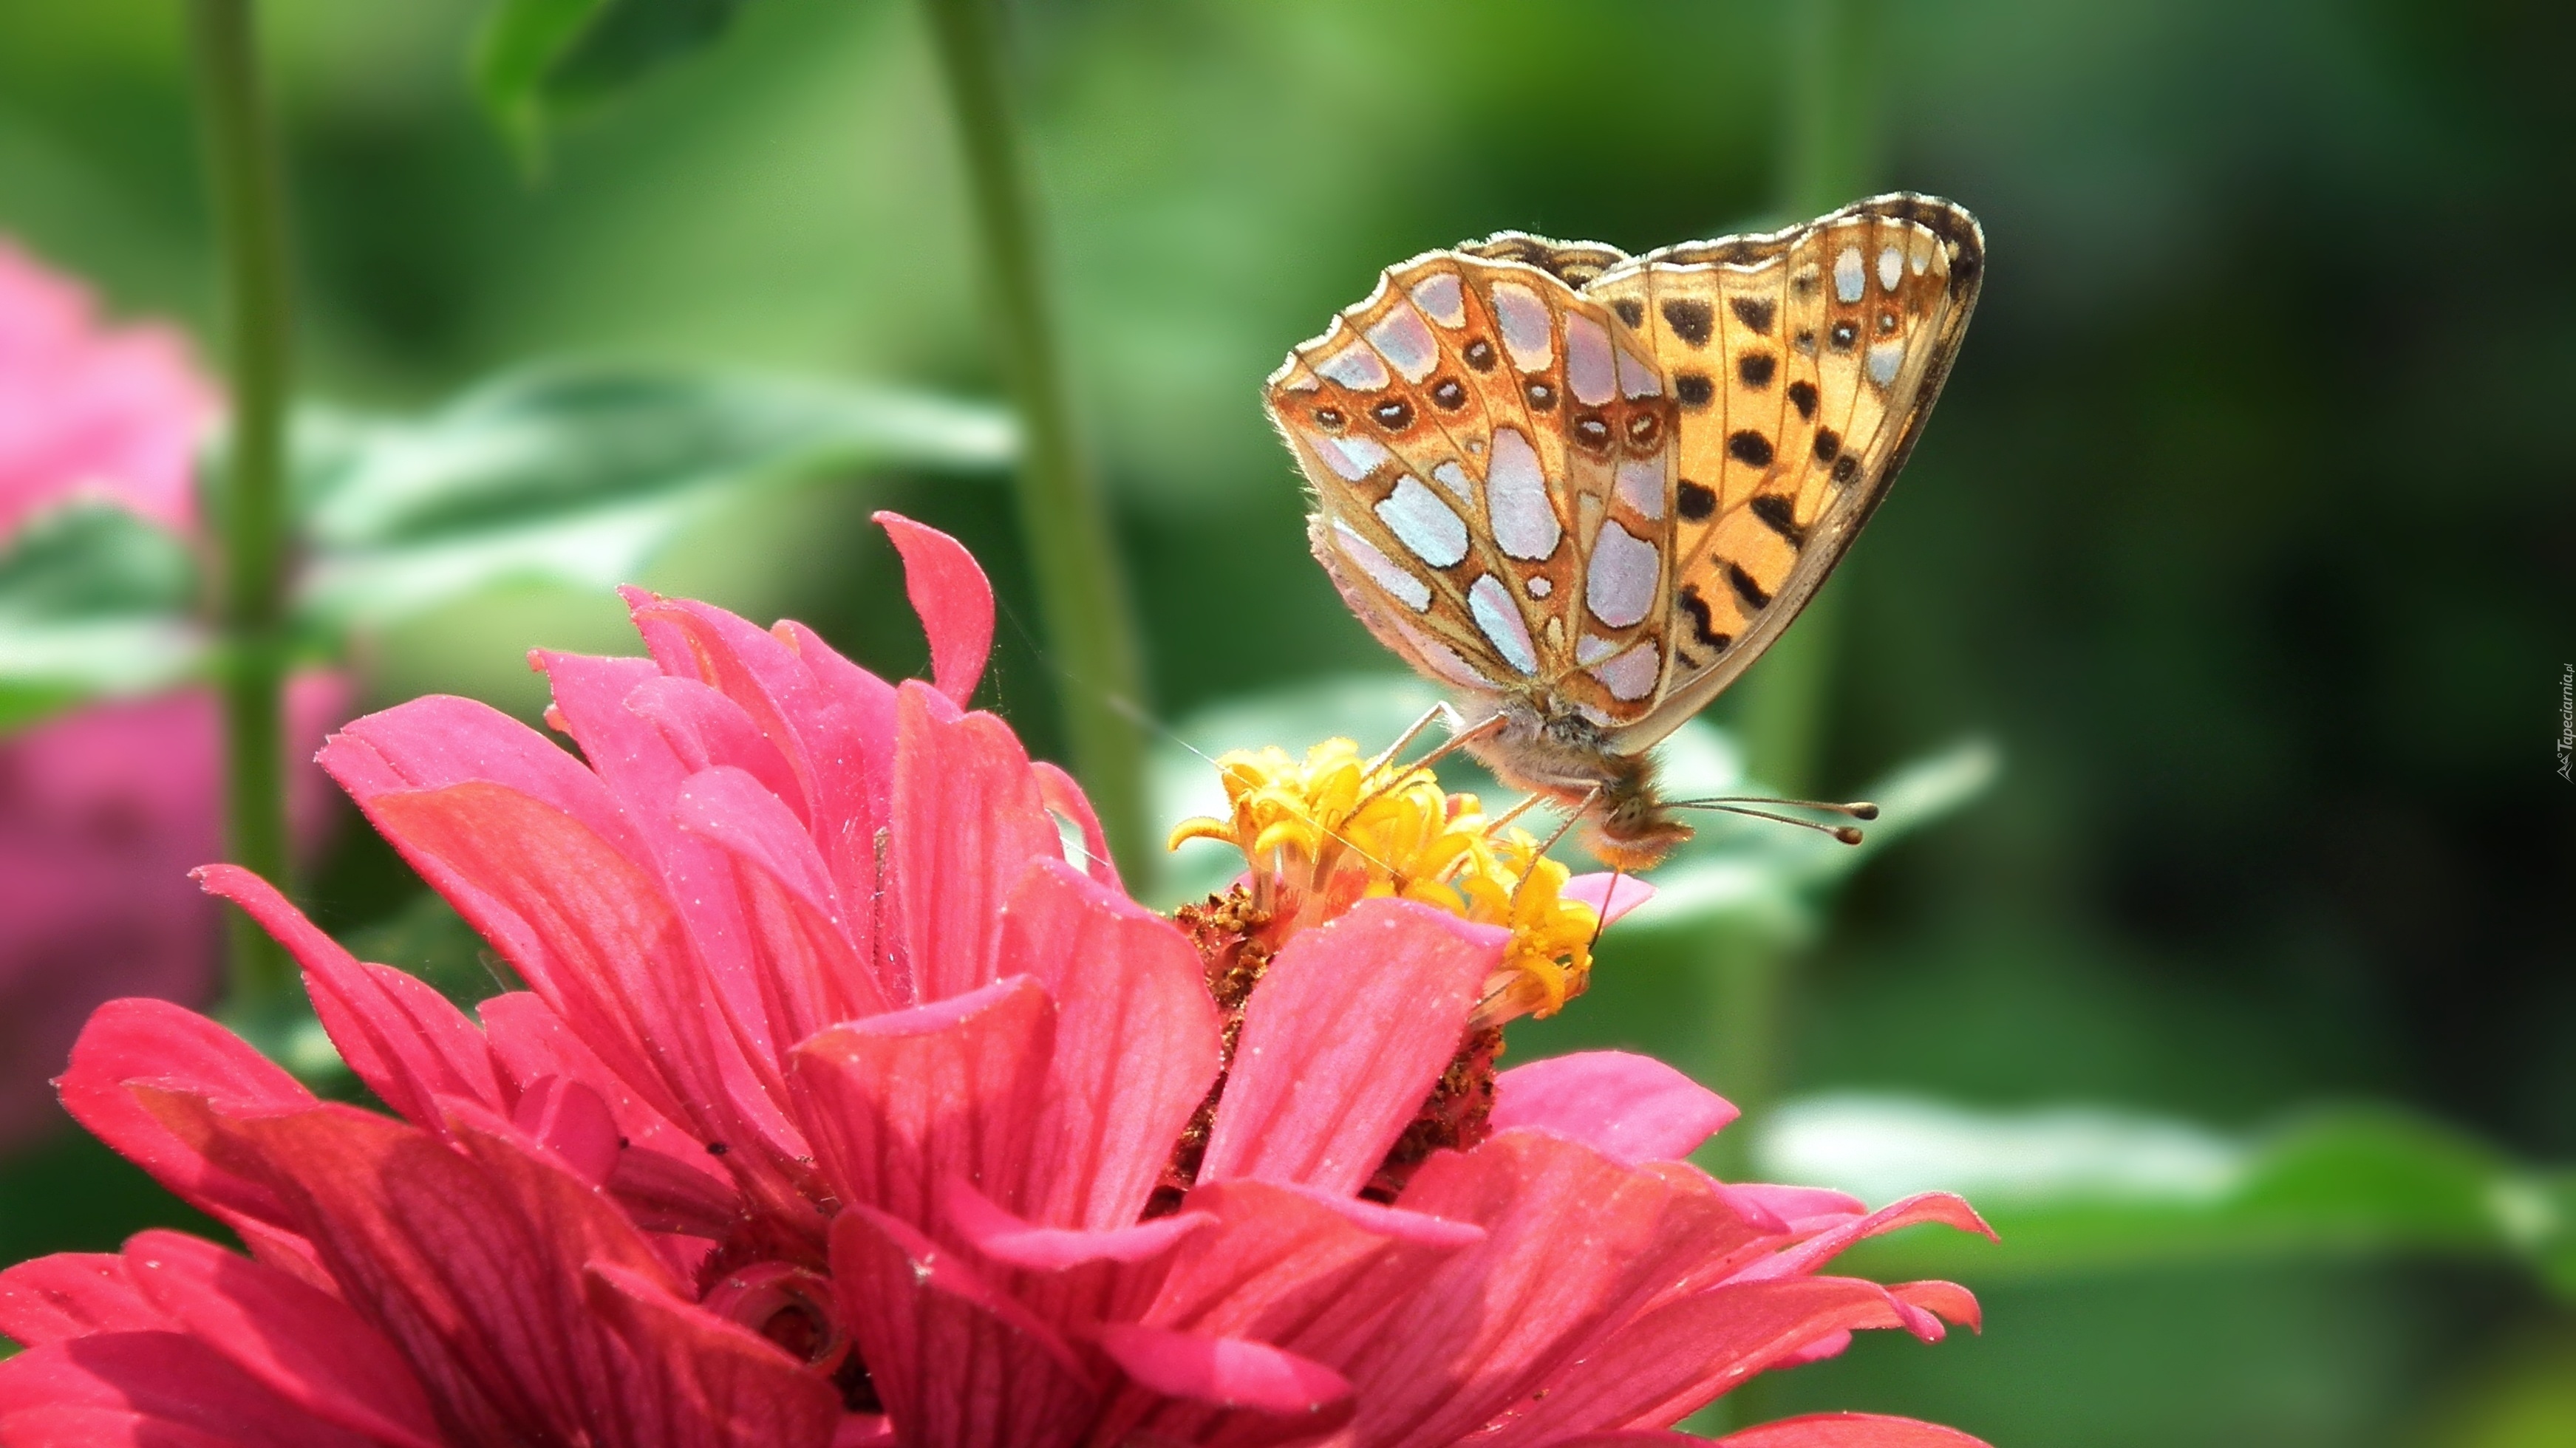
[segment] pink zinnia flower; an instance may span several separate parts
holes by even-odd
[[[219,724],[211,695],[195,689],[93,705],[0,741],[0,1148],[61,1122],[45,1082],[59,1071],[82,1023],[101,1002],[129,994],[202,1001],[214,976],[220,939],[214,910],[184,879],[187,869],[219,853]],[[176,331],[152,324],[110,330],[97,324],[88,292],[0,240],[0,548],[41,509],[82,496],[116,504],[164,526],[184,528],[192,521],[191,464],[195,445],[219,405]],[[348,689],[335,675],[298,678],[288,701],[289,737],[298,756],[307,755],[344,708]],[[299,765],[291,779],[300,837],[319,833],[328,801],[317,772]]]
[[[1131,1444],[1551,1445],[1662,1441],[1665,1427],[1756,1371],[1834,1352],[1854,1329],[1974,1320],[1962,1288],[1816,1276],[1852,1240],[1916,1220],[1983,1228],[1955,1197],[1922,1196],[1874,1213],[1833,1192],[1724,1185],[1680,1161],[1734,1111],[1666,1066],[1624,1053],[1585,1053],[1496,1074],[1470,1047],[1524,927],[1415,899],[1365,896],[1264,940],[1254,971],[1125,897],[1079,789],[966,702],[982,670],[994,614],[982,573],[945,535],[887,515],[931,644],[934,683],[879,681],[792,623],[766,633],[707,605],[630,594],[649,660],[537,655],[581,760],[480,704],[429,698],[355,722],[322,755],[379,829],[497,947],[528,987],[483,1003],[479,1026],[409,976],[351,959],[256,879],[218,867],[206,884],[252,911],[299,956],[320,1015],[352,1067],[404,1121],[314,1102],[236,1041],[175,1008],[123,1002],[99,1014],[62,1084],[66,1104],[97,1133],[242,1235],[251,1259],[150,1233],[116,1257],[52,1257],[0,1274],[0,1330],[41,1345],[0,1368],[0,1439],[48,1442],[57,1407],[253,1442],[1028,1445]],[[1972,1444],[1944,1428],[1848,1415],[1765,1426],[1737,1438],[1761,1448]],[[1452,1081],[1481,1071],[1481,1108],[1391,1176],[1393,1153]]]

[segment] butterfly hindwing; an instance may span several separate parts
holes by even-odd
[[[1391,267],[1375,293],[1298,351],[1269,384],[1268,405],[1318,494],[1314,546],[1371,631],[1425,671],[1474,690],[1544,692],[1614,727],[1648,709],[1663,677],[1663,625],[1668,613],[1671,403],[1646,349],[1604,304],[1584,297],[1544,266],[1448,251]],[[1605,266],[1618,253],[1587,248]]]

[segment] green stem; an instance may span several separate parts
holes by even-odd
[[[280,164],[260,77],[253,0],[189,0],[189,29],[209,186],[222,254],[225,339],[232,401],[228,451],[210,509],[220,521],[220,561],[216,612],[222,640],[222,690],[225,731],[227,852],[232,860],[283,887],[290,867],[284,795],[282,700],[286,655],[284,614],[287,541],[284,486],[291,319]],[[292,996],[293,972],[284,952],[246,916],[232,913],[225,1015],[239,1024],[265,1024],[285,1014]]]
[[[1100,489],[1080,450],[1036,234],[1033,200],[1002,59],[1000,27],[991,0],[924,0],[969,176],[996,341],[1022,427],[1024,453],[1017,474],[1020,521],[1032,562],[1048,644],[1068,678],[1060,700],[1074,764],[1132,888],[1143,890],[1159,856],[1147,819],[1142,738],[1134,713],[1143,703],[1143,655],[1129,604],[1118,549]]]

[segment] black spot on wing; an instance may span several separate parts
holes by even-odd
[[[1767,606],[1772,598],[1739,564],[1729,563],[1727,569],[1727,577],[1729,584],[1749,610],[1757,611]]]
[[[1772,299],[1740,296],[1731,299],[1730,308],[1739,322],[1752,331],[1765,334],[1770,332],[1775,316],[1775,305]]]
[[[1836,459],[1840,452],[1841,440],[1838,433],[1830,428],[1818,428],[1812,446],[1817,461],[1830,463]]]
[[[1666,323],[1673,333],[1694,349],[1705,347],[1713,334],[1714,318],[1712,307],[1705,300],[1676,298],[1664,301],[1660,309]]]
[[[1812,382],[1800,380],[1790,384],[1786,391],[1787,397],[1796,408],[1802,420],[1812,420],[1819,404],[1818,390]]]
[[[1644,309],[1642,303],[1634,298],[1623,297],[1614,301],[1613,306],[1614,311],[1627,326],[1634,328],[1642,326],[1644,318]]]
[[[1738,362],[1738,375],[1747,387],[1758,390],[1768,387],[1775,373],[1777,364],[1776,355],[1767,352],[1747,351],[1740,356]]]
[[[1803,548],[1806,534],[1796,523],[1794,499],[1784,494],[1762,494],[1753,499],[1750,506],[1754,515],[1794,548]]]
[[[1692,370],[1677,373],[1673,379],[1676,398],[1683,407],[1696,410],[1707,406],[1713,399],[1713,383],[1707,375]]]
[[[1692,480],[1678,480],[1676,507],[1679,517],[1689,521],[1702,521],[1714,514],[1718,498],[1713,490]]]
[[[1683,587],[1679,596],[1681,607],[1691,616],[1693,635],[1701,644],[1713,649],[1723,649],[1732,642],[1731,636],[1714,630],[1712,609],[1694,585]]]
[[[1766,467],[1773,461],[1774,449],[1770,440],[1760,433],[1752,430],[1739,430],[1729,436],[1727,446],[1729,455],[1750,466]]]

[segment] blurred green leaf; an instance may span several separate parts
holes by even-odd
[[[14,729],[89,698],[149,692],[190,676],[203,661],[206,641],[187,615],[198,589],[196,562],[184,540],[118,506],[78,501],[32,519],[0,553],[0,731]]]
[[[717,40],[732,23],[745,0],[499,0],[477,36],[473,65],[474,87],[487,112],[531,165],[541,153],[546,129],[560,114],[598,103],[655,68]]]
[[[2235,1138],[2183,1122],[2109,1110],[2065,1108],[2019,1113],[1985,1113],[1916,1098],[1836,1095],[1786,1103],[1754,1127],[1753,1161],[1766,1178],[1847,1189],[1877,1204],[1918,1190],[1945,1189],[1965,1195],[2001,1234],[2000,1246],[1954,1233],[1909,1231],[1856,1248],[1848,1265],[1872,1276],[1946,1276],[1978,1281],[2069,1276],[2144,1266],[2236,1261],[2434,1255],[2524,1260],[2564,1293],[2576,1289],[2576,1196],[2567,1173],[2531,1170],[2451,1127],[2395,1110],[2354,1107],[2308,1113],[2261,1134]]]
[[[536,372],[491,383],[419,422],[324,419],[306,431],[301,479],[309,560],[300,598],[306,617],[327,630],[396,618],[503,581],[550,580],[587,588],[630,582],[647,561],[715,506],[753,488],[870,469],[990,470],[1007,463],[1014,445],[1010,424],[999,410],[893,389],[747,375],[586,369]]]

